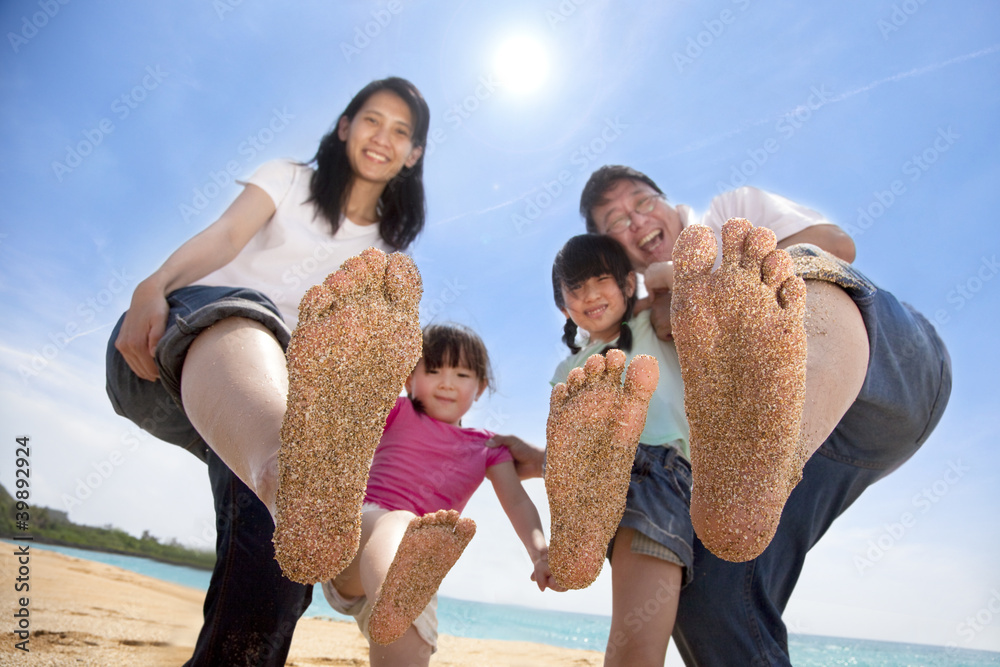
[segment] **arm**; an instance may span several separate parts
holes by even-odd
[[[534,568],[531,579],[536,582],[540,590],[544,591],[546,587],[556,590],[564,590],[555,583],[548,565],[548,549],[537,510],[521,484],[513,462],[505,462],[487,468],[486,475],[493,486],[500,503],[525,547],[533,564]]]
[[[135,373],[141,378],[152,381],[159,376],[153,357],[156,345],[163,334],[169,309],[165,298],[171,291],[190,284],[229,263],[274,214],[275,204],[262,188],[248,184],[236,199],[216,222],[183,244],[151,275],[137,285],[117,339],[115,345]]]
[[[515,460],[513,464],[519,479],[539,478],[543,476],[543,467],[545,459],[545,451],[526,442],[515,436],[509,435],[496,435],[484,444],[489,447],[506,446]]]
[[[809,243],[817,246],[824,250],[849,263],[854,261],[856,254],[855,244],[849,235],[838,226],[833,224],[818,224],[786,237],[777,244],[779,248],[786,248],[797,243]]]

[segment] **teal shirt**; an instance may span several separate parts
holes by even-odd
[[[659,368],[659,379],[657,387],[650,401],[645,426],[639,441],[647,445],[674,445],[689,459],[689,428],[684,411],[682,382],[676,349],[673,341],[661,341],[656,335],[650,320],[650,310],[645,310],[628,322],[634,336],[632,350],[626,353],[627,363],[640,353],[652,356],[657,360]],[[576,354],[569,357],[559,364],[551,381],[553,385],[565,381],[573,368],[582,367],[591,355],[600,353],[609,343],[597,342],[585,346]]]

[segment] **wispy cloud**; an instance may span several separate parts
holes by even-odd
[[[870,91],[888,83],[893,83],[928,74],[947,67],[987,56],[1000,52],[1000,43],[995,45],[936,63],[913,69],[876,80],[864,85],[830,97],[815,104],[808,109],[813,112],[831,104],[838,103]],[[756,120],[743,121],[738,127],[725,132],[692,142],[672,152],[655,158],[651,161],[662,160],[689,153],[720,143],[753,128],[774,123],[780,119],[796,113],[806,108],[801,104],[794,108]]]

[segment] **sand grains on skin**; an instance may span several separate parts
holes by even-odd
[[[622,517],[636,449],[643,428],[650,398],[657,385],[659,372],[656,359],[646,355],[637,355],[629,366],[623,387],[621,378],[625,365],[625,354],[614,348],[605,357],[593,354],[582,367],[571,370],[566,383],[559,383],[552,391],[547,429],[547,445],[545,483],[551,515],[549,562],[555,581],[566,589],[580,589],[591,585],[601,571],[607,548]]]
[[[675,276],[671,322],[684,384],[686,411],[690,427],[690,445],[693,480],[691,514],[696,533],[708,549],[721,558],[737,563],[753,559],[767,547],[777,528],[785,501],[799,479],[804,462],[800,430],[805,391],[806,337],[804,322],[806,290],[803,280],[795,276],[789,256],[777,248],[772,230],[754,227],[745,219],[731,219],[723,226],[723,260],[719,269],[711,271],[717,255],[716,239],[710,228],[696,224],[683,230],[673,250]]]
[[[370,248],[344,262],[341,269],[307,292],[300,305],[300,319],[287,350],[289,385],[287,408],[281,431],[276,523],[274,538],[276,557],[286,578],[307,584],[334,578],[353,560],[360,542],[360,512],[372,459],[388,414],[421,354],[422,339],[417,309],[421,294],[421,280],[415,264],[406,255]]]
[[[456,510],[443,510],[411,519],[385,579],[375,598],[368,626],[368,634],[375,643],[388,645],[401,637],[429,603],[446,575],[457,561],[475,534],[476,524],[472,519],[460,517]]]

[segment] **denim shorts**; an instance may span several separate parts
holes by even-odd
[[[633,539],[632,551],[649,555],[681,565],[684,571],[683,582],[685,586],[692,579],[694,560],[693,553],[694,531],[690,516],[690,502],[692,481],[690,464],[677,448],[669,445],[653,446],[640,443],[637,449],[627,493],[625,510],[619,527],[633,528],[637,534]],[[614,543],[613,538],[606,553],[610,557]]]
[[[750,562],[733,563],[717,558],[695,539],[695,578],[682,592],[673,637],[686,665],[789,665],[786,629],[781,616],[798,579],[807,554],[832,524],[869,486],[898,467],[918,450],[942,417],[951,391],[951,361],[942,341],[926,318],[871,282],[851,266],[809,245],[789,248],[798,276],[835,283],[847,292],[861,313],[869,340],[869,362],[865,379],[857,398],[827,439],[804,466],[803,477],[787,500],[775,536],[762,554]]]
[[[202,460],[206,460],[205,444],[184,413],[180,392],[181,374],[188,349],[199,333],[222,320],[231,317],[243,317],[259,322],[272,331],[283,350],[287,347],[291,333],[274,304],[268,297],[255,290],[243,288],[195,285],[178,289],[167,296],[169,311],[166,329],[155,350],[155,360],[161,378],[157,381],[150,382],[136,376],[114,345],[124,319],[124,314],[109,337],[106,360],[106,390],[116,413],[131,420],[141,428],[158,438],[186,449]]]

